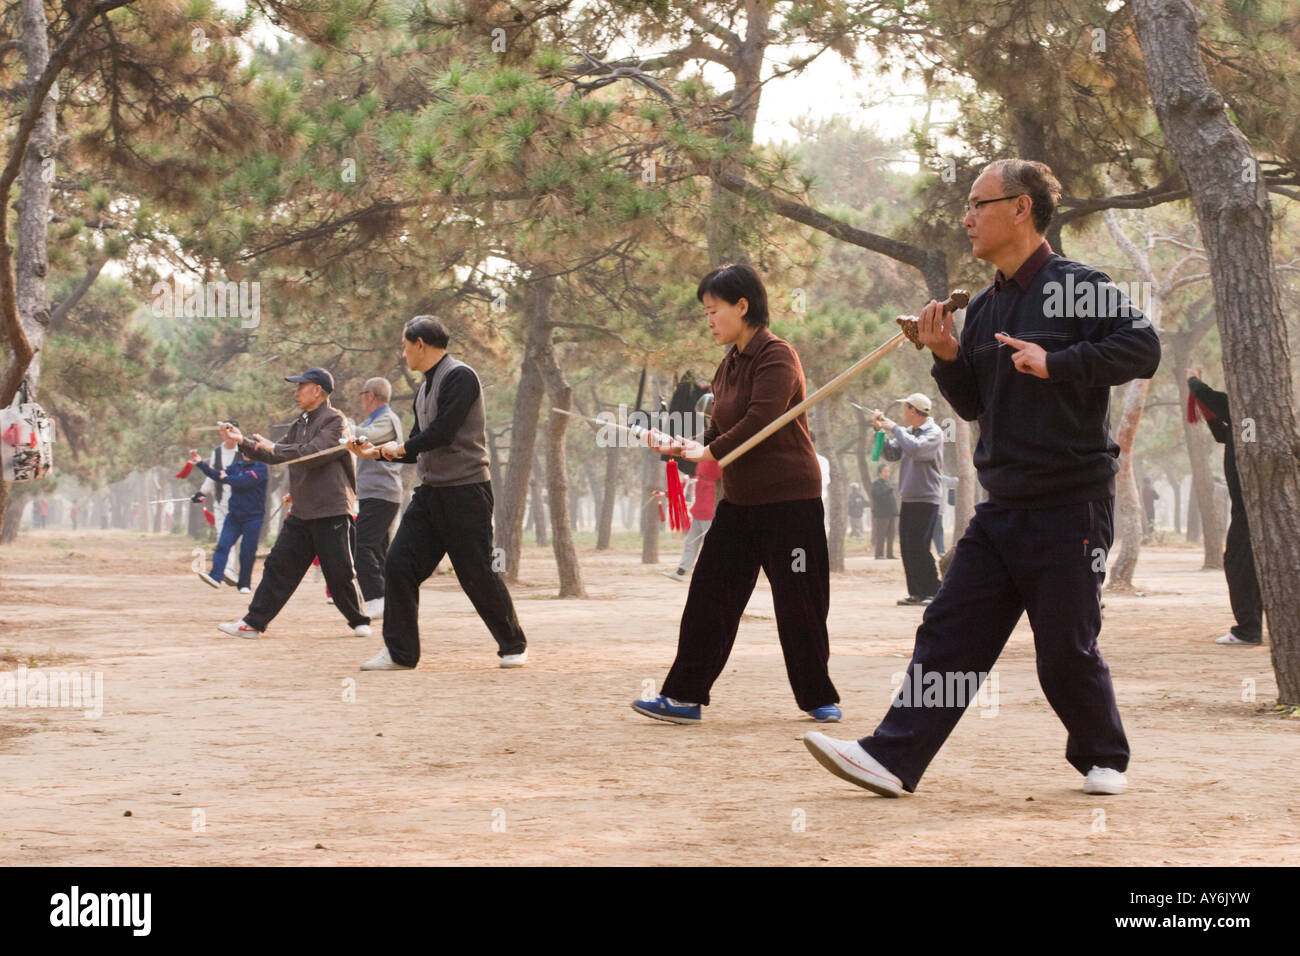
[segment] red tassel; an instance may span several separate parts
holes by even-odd
[[[665,520],[665,514],[663,502],[662,497],[659,497],[657,503],[658,507],[659,519],[661,523]]]
[[[213,513],[205,507],[203,511],[205,519],[209,525],[215,527],[215,517]]]
[[[181,469],[176,475],[176,479],[183,479],[188,477],[192,471],[195,464],[191,461],[187,460]],[[195,450],[191,450],[192,454]]]
[[[670,460],[667,464],[667,494],[669,506],[669,527],[673,532],[689,529],[689,518],[686,507],[684,489],[676,462]]]
[[[1193,393],[1189,392],[1187,404],[1187,422],[1194,424],[1201,419],[1209,422],[1217,420],[1217,416],[1214,415],[1205,404],[1198,399]]]

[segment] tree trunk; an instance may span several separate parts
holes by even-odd
[[[817,430],[827,454],[829,464],[828,511],[828,541],[829,569],[833,572],[843,572],[845,568],[845,542],[847,530],[847,480],[835,443],[836,425],[835,406],[839,401],[834,397],[815,408],[818,413]]]
[[[615,443],[604,450],[605,458],[605,473],[598,520],[596,551],[610,550],[612,539],[612,525],[616,501],[618,480],[619,458],[622,451]]]
[[[1216,445],[1204,423],[1188,423],[1184,413],[1189,393],[1185,370],[1193,364],[1192,355],[1208,326],[1198,321],[1183,330],[1168,334],[1172,356],[1170,367],[1179,394],[1178,405],[1189,462],[1192,482],[1187,521],[1187,538],[1188,542],[1203,541],[1203,570],[1223,570],[1224,529],[1218,520],[1214,499],[1214,485],[1210,464],[1210,454]]]
[[[585,598],[571,522],[565,441],[569,416],[552,411],[549,415],[546,461],[553,548],[559,574],[559,598]],[[549,341],[536,358],[553,407],[567,411],[572,409],[572,388],[566,380]]]
[[[544,547],[548,545],[547,524],[547,497],[545,493],[545,470],[542,460],[542,455],[540,451],[534,458],[532,474],[530,485],[530,500],[535,542],[538,546]]]
[[[1172,469],[1165,469],[1165,476],[1171,487],[1173,516],[1173,529],[1176,534],[1180,534],[1182,530],[1182,500],[1181,477],[1175,474]]]
[[[540,371],[534,359],[544,340],[549,341],[550,331],[547,325],[554,280],[547,277],[524,284],[525,352],[521,366],[521,374],[513,409],[509,455],[498,523],[499,539],[506,561],[505,582],[514,584],[518,579],[525,514],[535,454],[538,421],[545,390]]]
[[[1134,0],[1136,22],[1153,101],[1163,134],[1186,180],[1209,261],[1229,399],[1234,418],[1236,456],[1269,633],[1280,705],[1300,705],[1300,589],[1295,588],[1295,571],[1300,565],[1300,432],[1295,417],[1288,336],[1273,264],[1271,208],[1263,177],[1246,139],[1232,122],[1221,96],[1210,85],[1198,47],[1197,12],[1186,0]]]
[[[1116,478],[1117,500],[1115,536],[1119,544],[1118,554],[1111,569],[1107,589],[1113,591],[1128,591],[1133,589],[1133,577],[1140,552],[1145,522],[1145,517],[1135,471],[1133,451],[1137,432],[1150,384],[1150,379],[1135,379],[1129,383],[1125,393],[1125,402],[1116,438],[1120,447],[1119,470]]]
[[[659,563],[658,548],[661,522],[659,515],[660,499],[652,496],[654,491],[660,490],[662,467],[657,454],[647,448],[642,454],[642,506],[640,510],[640,528],[642,536],[642,564],[655,564]]]
[[[504,472],[498,434],[487,428],[486,437],[489,459],[489,475],[494,495],[504,494]],[[500,500],[495,498],[495,503],[493,519],[494,525],[494,538],[499,544],[503,537],[501,517],[503,513]]]
[[[977,484],[976,470],[973,463],[973,440],[976,427],[958,417],[955,422],[957,487],[952,546],[964,535],[965,529],[974,515],[975,499]],[[953,546],[947,550],[952,552]]]
[[[56,124],[54,95],[48,95],[43,101],[23,157],[20,196],[16,203],[18,224],[15,270],[16,276],[15,295],[19,320],[35,352],[24,375],[30,400],[36,401],[41,367],[41,351],[50,320],[46,281],[48,269],[47,234],[53,178],[45,163],[53,163]],[[21,45],[28,83],[33,85],[46,69],[49,61],[48,23],[42,0],[22,0],[22,26]],[[9,483],[0,481],[0,526],[11,497]],[[4,210],[6,239],[8,210]],[[25,500],[14,496],[15,505]]]

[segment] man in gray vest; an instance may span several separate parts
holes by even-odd
[[[389,530],[400,508],[402,497],[402,465],[397,462],[359,458],[356,467],[358,507],[356,526],[356,571],[367,614],[372,620],[382,617],[384,610],[384,578],[385,556],[390,543]],[[366,380],[360,397],[365,417],[356,429],[372,444],[378,446],[391,441],[400,443],[403,438],[402,423],[390,407],[391,385],[386,378],[377,377]]]
[[[360,457],[416,464],[419,480],[388,553],[385,568],[384,650],[361,666],[362,670],[411,670],[419,660],[418,611],[419,589],[445,555],[450,557],[460,585],[497,642],[501,667],[519,667],[527,662],[526,640],[504,582],[492,562],[493,496],[489,474],[482,389],[474,369],[446,354],[449,333],[434,316],[422,315],[409,320],[403,331],[403,353],[409,369],[425,374],[414,401],[415,422],[406,442],[391,441],[381,446],[353,440],[349,448]]]

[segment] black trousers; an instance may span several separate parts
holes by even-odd
[[[906,678],[883,722],[859,744],[912,790],[964,712],[972,694],[992,668],[1022,613],[1027,611],[1033,630],[1039,681],[1050,705],[1067,729],[1066,760],[1083,774],[1095,765],[1125,771],[1130,756],[1108,668],[1096,645],[1100,626],[1100,589],[1105,576],[1105,558],[1113,539],[1113,497],[1102,500],[1042,509],[1007,509],[989,502],[980,503],[957,549],[939,592],[924,613]],[[944,692],[933,696],[914,692],[936,681]]]
[[[919,597],[933,597],[939,589],[939,580],[931,549],[935,523],[939,515],[939,505],[922,502],[903,502],[900,507],[899,526],[900,557],[903,563],[908,594]]]
[[[840,700],[828,673],[829,644],[826,624],[829,602],[829,565],[821,498],[742,507],[725,500],[719,502],[692,576],[680,626],[677,655],[660,693],[678,700],[708,705],[711,687],[723,670],[735,640],[739,622],[762,569],[770,582],[780,643],[788,675],[798,706],[806,711]]]
[[[897,534],[897,516],[872,516],[872,534],[876,558],[884,558],[888,548],[888,558],[894,558],[893,547],[894,541]]]
[[[459,584],[498,644],[498,656],[523,653],[527,643],[502,576],[505,567],[503,558],[494,566],[492,540],[493,495],[490,482],[445,487],[417,486],[387,554],[385,569],[383,636],[393,662],[414,667],[420,656],[418,624],[419,586],[432,574],[443,557],[450,556]]]
[[[275,544],[266,560],[261,580],[243,620],[252,627],[263,631],[288,601],[317,556],[331,596],[350,627],[370,623],[363,611],[355,578],[351,538],[354,533],[352,517],[345,515],[303,520],[290,513],[284,520]]]
[[[369,601],[384,597],[384,570],[385,558],[390,542],[389,532],[393,520],[400,508],[400,503],[376,498],[359,499],[356,526],[356,553],[355,557],[357,577],[364,600]]]
[[[1231,502],[1231,514],[1225,542],[1224,565],[1231,606],[1236,622],[1230,631],[1242,641],[1262,642],[1262,600],[1253,558],[1253,552],[1244,503],[1234,498]]]

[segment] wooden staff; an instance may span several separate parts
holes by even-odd
[[[906,340],[910,340],[919,349],[923,347],[917,338],[916,318],[908,316],[900,316],[896,320],[902,328],[898,333],[794,407],[790,409],[719,460],[719,465],[724,468],[815,405],[841,390],[851,380],[895,350]],[[965,308],[969,301],[967,290],[956,290],[940,305],[944,312],[949,312]]]

